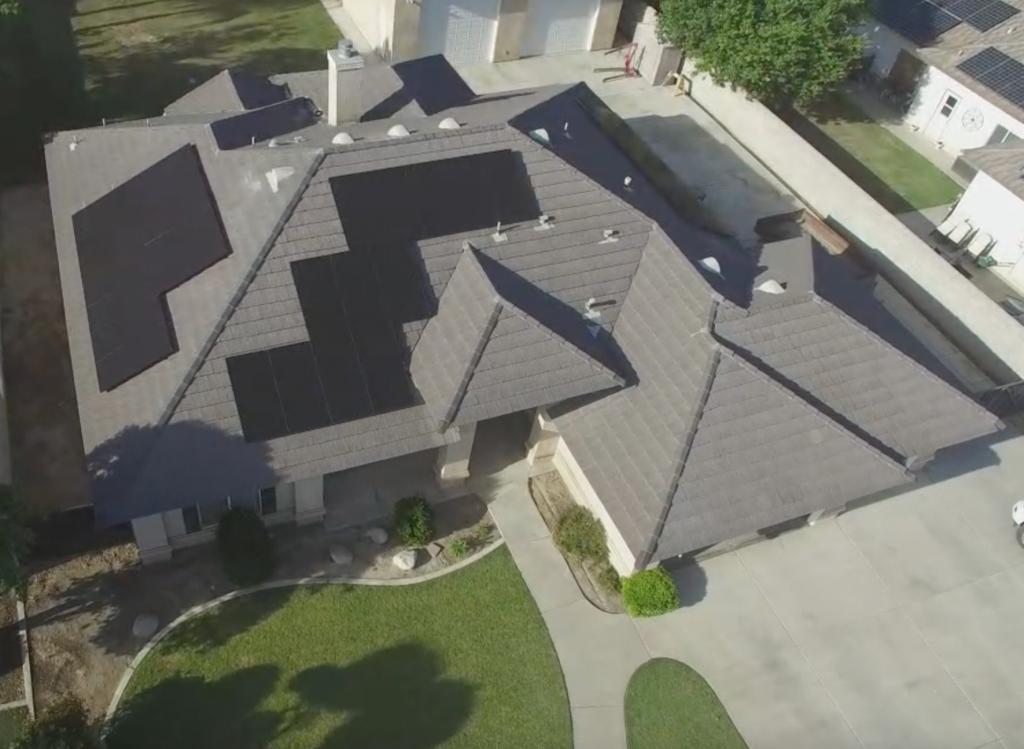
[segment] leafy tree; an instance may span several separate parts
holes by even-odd
[[[662,0],[658,31],[663,40],[677,46],[695,60],[698,69],[707,72],[719,83],[729,83],[743,88],[752,96],[775,108],[813,102],[842,82],[862,56],[864,43],[854,27],[867,16],[867,0]]]
[[[100,749],[100,744],[91,726],[87,715],[81,703],[73,698],[66,698],[44,712],[39,719],[28,725],[12,745],[12,749]]]
[[[20,564],[28,550],[31,535],[24,523],[24,517],[21,505],[14,497],[9,487],[0,487],[0,595],[15,590],[23,599],[25,580]]]

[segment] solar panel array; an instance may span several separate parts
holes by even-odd
[[[225,117],[212,123],[210,127],[220,150],[230,150],[261,142],[317,124],[320,116],[315,106],[309,98],[298,97],[235,115]]]
[[[183,146],[72,216],[99,389],[109,391],[177,351],[177,342],[164,295],[224,257],[231,251],[197,151],[193,145]]]
[[[965,22],[977,31],[988,31],[1019,13],[1019,9],[1001,0],[874,0],[875,14],[881,21],[917,44],[926,45],[931,43],[942,34]]]
[[[518,155],[506,150],[335,177],[330,182],[350,251],[293,262],[291,268],[310,341],[229,358],[227,365],[246,440],[261,441],[405,408],[421,401],[408,374],[409,356],[401,324],[430,317],[436,309],[429,283],[414,244],[416,240],[490,228],[498,224],[536,219],[540,211]]]
[[[969,58],[958,64],[959,69],[1017,106],[1024,108],[1024,64],[993,47],[987,47]]]

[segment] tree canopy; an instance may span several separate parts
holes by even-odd
[[[662,0],[658,30],[663,40],[677,46],[694,60],[699,70],[706,71],[719,83],[729,83],[743,88],[752,96],[773,107],[812,103],[841,82],[862,56],[864,43],[854,27],[867,16],[867,0]]]

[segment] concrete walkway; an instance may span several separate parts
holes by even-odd
[[[475,468],[484,479],[471,481],[472,488],[487,499],[490,511],[545,620],[564,674],[572,716],[575,749],[626,749],[623,706],[626,687],[635,669],[651,657],[632,620],[624,615],[611,615],[598,610],[583,596],[534,504],[527,489],[528,467],[519,456],[521,443],[502,439],[500,421],[481,424],[473,459]]]

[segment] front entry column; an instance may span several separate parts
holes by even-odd
[[[308,525],[322,521],[325,515],[324,500],[324,479],[322,475],[296,481],[294,485],[295,519],[297,525]]]
[[[460,437],[458,441],[452,444],[439,448],[436,466],[437,477],[443,489],[461,486],[470,476],[469,467],[477,425],[473,423],[459,427]]]
[[[553,459],[561,438],[555,424],[544,410],[538,410],[533,423],[527,442],[527,463],[531,468],[539,464],[543,464]]]

